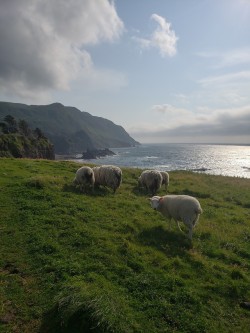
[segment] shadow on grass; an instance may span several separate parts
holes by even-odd
[[[83,192],[81,191],[79,186],[75,186],[72,184],[65,184],[63,187],[63,191],[66,192],[74,193],[80,195],[87,195],[96,197],[97,196],[104,196],[112,194],[113,196],[113,190],[109,189],[105,187],[96,187],[93,189],[90,188],[83,191]]]
[[[183,256],[187,255],[187,250],[192,249],[192,242],[188,239],[186,235],[174,230],[166,230],[161,226],[157,226],[143,231],[138,235],[138,240],[144,245],[150,246],[162,252],[168,256],[179,256],[177,255]]]
[[[135,186],[134,186],[132,190],[132,193],[138,196],[142,196],[150,198],[155,195],[159,195],[157,193],[155,194],[150,193],[147,189],[141,187]]]
[[[65,322],[64,318],[60,318],[60,311],[58,305],[55,305],[52,309],[48,311],[44,314],[41,326],[38,333],[77,333],[81,332],[88,333],[101,333],[105,332],[99,327],[96,327],[98,323],[94,323],[93,318],[89,310],[80,309],[71,315],[67,318],[67,322]]]

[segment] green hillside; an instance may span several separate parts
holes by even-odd
[[[51,141],[54,145],[56,154],[64,154],[81,153],[88,148],[89,149],[95,148],[126,147],[138,144],[123,128],[104,118],[93,116],[87,112],[83,112],[73,107],[64,106],[59,103],[55,103],[48,105],[29,105],[5,102],[0,102],[0,120],[4,118],[6,115],[10,115],[18,120],[23,119],[33,128],[39,127]]]
[[[114,196],[111,190],[102,188],[91,193],[81,193],[71,185],[74,175],[79,166],[76,162],[0,158],[0,194],[1,198],[0,231],[1,235],[0,250],[0,332],[47,333],[111,332],[116,333],[211,332],[249,332],[250,322],[249,310],[242,307],[242,302],[250,300],[250,179],[233,178],[183,172],[170,172],[169,193],[189,194],[198,198],[204,211],[195,230],[192,244],[173,224],[171,228],[161,215],[150,207],[146,193],[139,192],[136,184],[141,169],[123,168],[123,183]],[[159,195],[166,194],[163,187]]]

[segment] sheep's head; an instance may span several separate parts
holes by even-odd
[[[154,210],[158,210],[157,209],[160,203],[161,199],[161,197],[159,196],[154,196],[151,198],[149,198],[151,206]]]

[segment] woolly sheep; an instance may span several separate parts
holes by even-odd
[[[186,195],[166,195],[162,197],[158,196],[155,196],[149,199],[151,204],[152,208],[158,211],[164,216],[170,220],[170,222],[173,217],[179,228],[181,232],[182,230],[179,225],[179,221],[181,221],[189,228],[188,236],[191,241],[192,237],[193,229],[197,223],[200,215],[202,213],[202,209],[199,202],[196,198]]]
[[[77,170],[76,173],[73,183],[74,185],[78,185],[80,186],[80,190],[82,191],[88,187],[90,187],[93,189],[95,181],[94,173],[92,169],[90,167],[86,166],[83,166]]]
[[[95,183],[98,187],[100,185],[109,187],[109,188],[113,189],[114,193],[116,192],[116,191],[119,187],[122,181],[122,171],[119,167],[111,165],[101,165],[103,166],[94,167],[93,170],[95,177]]]
[[[162,178],[162,184],[160,185],[165,185],[165,188],[166,190],[169,184],[169,176],[168,172],[164,171],[160,171]]]
[[[153,195],[160,189],[162,182],[162,176],[160,172],[155,170],[146,170],[144,171],[143,171],[138,179],[138,183],[139,187],[143,187],[147,189],[147,191],[151,193]]]

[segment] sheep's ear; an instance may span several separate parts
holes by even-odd
[[[151,201],[151,198],[150,198],[145,199]]]

